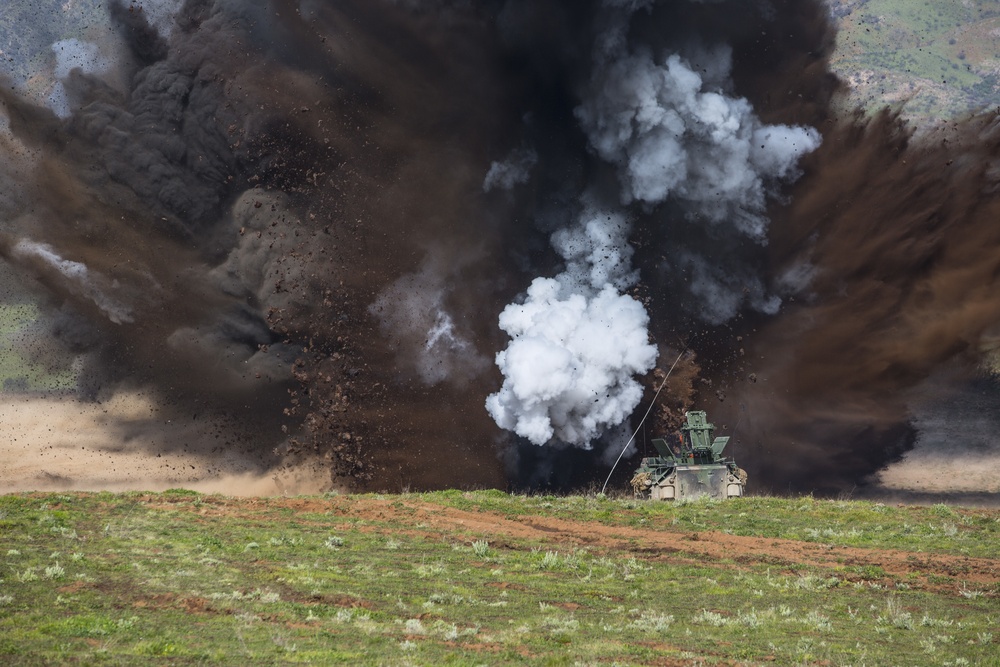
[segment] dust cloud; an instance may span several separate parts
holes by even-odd
[[[669,360],[686,351],[663,396],[655,429],[674,428],[687,408],[706,409],[717,426],[733,430],[736,456],[759,490],[838,493],[864,483],[893,460],[916,466],[929,432],[920,397],[973,381],[1000,318],[996,213],[1000,131],[992,114],[963,120],[917,141],[892,112],[869,116],[834,113],[841,85],[828,69],[836,35],[825,5],[817,0],[736,1],[394,0],[118,2],[100,39],[52,42],[50,88],[36,96],[15,82],[0,88],[5,119],[0,170],[0,251],[24,293],[44,314],[19,332],[17,355],[76,378],[74,397],[5,393],[5,484],[125,488],[222,484],[226,489],[424,489],[479,486],[524,489],[581,488],[602,477],[647,406]],[[316,487],[272,480],[291,479],[321,471]]]
[[[172,425],[159,412],[155,402],[139,394],[118,394],[101,403],[80,404],[73,396],[6,395],[0,406],[0,436],[5,444],[0,449],[0,488],[5,492],[59,490],[158,490],[181,487],[202,492],[242,496],[318,493],[337,489],[326,467],[314,464],[278,465],[257,453],[216,438],[223,429],[230,436],[240,430],[223,419],[210,418]],[[221,443],[207,450],[204,443],[214,441]]]
[[[771,488],[822,489],[831,494],[858,483],[920,442],[937,439],[921,416],[933,395],[944,401],[967,383],[987,377],[982,354],[1000,317],[996,248],[1000,240],[995,222],[1000,211],[996,162],[1000,154],[1000,122],[993,114],[962,120],[916,141],[897,115],[887,110],[872,119],[854,118],[827,131],[824,147],[810,157],[789,206],[775,216],[769,250],[776,275],[789,286],[789,302],[780,316],[747,331],[746,354],[738,366],[754,373],[754,383],[738,377],[728,396],[750,416],[743,434],[754,454],[751,464]],[[956,434],[967,434],[972,426],[956,416],[953,423]],[[922,455],[915,452],[905,460],[911,471]],[[958,442],[945,442],[942,452],[959,452]],[[968,481],[959,474],[951,482],[961,487]],[[903,474],[897,466],[889,476]]]

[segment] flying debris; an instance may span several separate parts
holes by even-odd
[[[371,491],[466,486],[572,490],[604,478],[656,377],[657,360],[697,335],[657,405],[656,428],[671,432],[689,408],[710,401],[720,423],[746,409],[742,461],[763,489],[836,491],[862,481],[915,441],[905,394],[947,363],[979,364],[980,342],[1000,328],[997,280],[997,161],[1000,132],[990,119],[965,124],[934,148],[919,145],[886,116],[835,116],[839,83],[828,67],[836,35],[822,0],[270,0],[110,0],[104,4],[34,0],[53,11],[17,13],[17,32],[41,42],[33,53],[12,52],[27,40],[1,39],[20,66],[0,89],[0,268],[24,286],[8,301],[37,303],[41,316],[18,333],[18,353],[75,380],[80,402],[139,392],[156,411],[148,448],[165,456],[184,419],[210,425],[184,441],[203,451],[245,445],[264,465],[305,459],[329,471],[331,483]],[[127,439],[135,430],[123,417],[111,430]]]
[[[554,278],[536,278],[521,299],[502,310],[498,325],[512,337],[509,346],[495,357],[505,383],[486,400],[487,409],[498,425],[540,446],[555,440],[588,449],[608,431],[626,422],[642,397],[638,378],[652,369],[658,352],[648,333],[649,318],[645,306],[626,291],[639,283],[631,238],[639,221],[644,227],[665,224],[662,210],[668,202],[693,225],[752,243],[766,244],[767,200],[799,175],[798,160],[821,145],[820,133],[812,127],[764,124],[748,99],[732,94],[732,49],[728,44],[660,44],[634,36],[631,23],[636,13],[650,11],[656,3],[603,0],[591,52],[592,70],[573,114],[596,162],[594,172],[606,181],[610,171],[620,186],[610,193],[594,179],[580,195],[579,213],[551,234],[550,244],[563,261],[563,270]],[[692,272],[682,288],[703,304],[696,316],[710,325],[725,325],[747,306],[774,315],[782,302],[734,257],[705,259],[702,251],[676,238],[664,242],[671,273]],[[486,182],[498,179],[499,163],[493,163]]]

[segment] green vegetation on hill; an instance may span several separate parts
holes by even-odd
[[[832,65],[852,86],[854,100],[870,108],[904,102],[907,115],[919,126],[976,110],[996,106],[1000,84],[1000,0],[828,0],[833,15],[837,18],[840,31]]]
[[[160,494],[21,494],[0,497],[0,664],[254,664],[476,665],[481,664],[679,664],[998,665],[1000,652],[1000,511],[946,507],[897,507],[865,502],[757,498],[676,504],[592,497],[523,497],[495,492],[239,499],[176,490]]]

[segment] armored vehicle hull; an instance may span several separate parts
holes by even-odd
[[[703,496],[720,499],[724,499],[743,496],[744,487],[737,474],[724,465],[679,465],[657,483],[651,485],[643,491],[650,498],[656,500],[675,500],[679,498],[691,499]]]
[[[704,412],[694,411],[687,413],[687,422],[672,447],[665,440],[659,439],[652,441],[661,456],[644,458],[632,479],[632,485],[636,496],[658,500],[687,500],[705,496],[721,499],[743,496],[747,477],[745,472],[737,466],[734,460],[721,456],[729,437],[713,438],[714,426],[706,421]]]

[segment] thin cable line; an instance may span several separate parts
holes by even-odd
[[[604,494],[607,486],[618,464],[621,460],[625,452],[634,440],[636,435],[641,428],[648,417],[659,395],[667,380],[681,358],[687,351],[689,347],[685,346],[671,366],[656,392],[651,403],[639,425],[619,455],[608,476],[602,488],[601,494]]]

